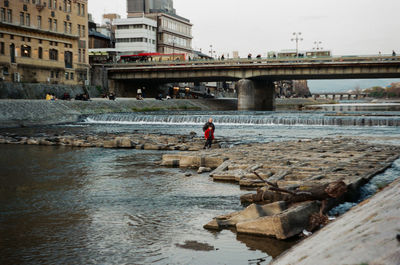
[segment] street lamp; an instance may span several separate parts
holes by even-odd
[[[299,41],[303,41],[303,38],[301,38],[301,34],[303,33],[299,32],[294,32],[293,35],[294,37],[290,40],[292,41],[296,41],[296,55],[298,59],[299,55],[299,51],[298,46]]]
[[[324,48],[320,46],[322,43],[321,41],[315,41],[314,43],[315,47],[314,45],[313,50],[321,50]]]
[[[210,45],[210,49],[209,54],[210,52],[210,57],[212,58],[215,56],[213,54],[217,53],[213,50],[213,45]]]

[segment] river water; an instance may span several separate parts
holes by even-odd
[[[296,242],[290,241],[279,241],[271,239],[237,235],[233,231],[211,232],[201,228],[215,216],[243,209],[239,201],[240,195],[246,193],[233,184],[215,183],[206,175],[197,175],[194,171],[156,166],[163,153],[159,151],[117,150],[110,149],[7,145],[2,145],[0,155],[0,264],[257,264],[265,264]],[[329,112],[164,112],[150,113],[99,115],[87,117],[77,124],[3,130],[0,133],[12,133],[20,135],[39,135],[45,133],[78,133],[129,132],[173,134],[188,134],[192,131],[201,134],[202,125],[210,115],[214,117],[217,128],[216,134],[226,146],[251,142],[263,142],[322,137],[351,136],[363,140],[388,144],[400,144],[400,117],[398,112],[384,109],[386,111],[349,111],[350,116],[326,116]],[[390,175],[399,175],[400,167],[396,167]]]

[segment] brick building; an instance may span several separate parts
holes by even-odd
[[[83,84],[87,78],[89,66],[88,53],[88,19],[87,12],[88,0],[0,0],[0,79],[7,81],[70,84],[70,85]]]

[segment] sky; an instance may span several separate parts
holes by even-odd
[[[210,53],[210,44],[217,55],[223,54],[232,56],[232,51],[239,51],[240,57],[246,57],[248,53],[266,55],[268,51],[279,51],[283,49],[296,49],[296,41],[291,41],[294,32],[301,32],[302,39],[299,43],[299,50],[312,50],[315,46],[314,42],[321,42],[320,47],[331,51],[333,55],[352,55],[391,54],[393,49],[400,55],[400,23],[398,19],[400,0],[245,0],[174,0],[174,6],[178,15],[188,18],[193,25],[193,48],[206,53]],[[94,20],[100,24],[102,13],[119,13],[122,17],[126,17],[126,0],[115,0],[111,1],[89,0],[89,12],[93,14]]]
[[[313,42],[322,42],[321,47],[331,50],[334,55],[365,54],[379,54],[377,53],[390,54],[394,49],[400,54],[400,24],[398,20],[398,13],[400,9],[400,0],[269,0],[174,0],[174,6],[178,14],[191,20],[193,27],[193,48],[209,53],[211,44],[218,55],[239,51],[240,56],[245,57],[248,53],[265,55],[269,51],[278,51],[284,49],[295,49],[296,45],[295,41],[291,41],[294,32],[301,32],[303,40],[299,42],[299,50],[309,50],[316,46]],[[111,1],[89,0],[89,11],[93,16],[96,22],[101,22],[101,16],[104,12],[109,13],[115,12],[126,18],[126,0],[115,0]]]

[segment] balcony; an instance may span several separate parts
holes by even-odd
[[[18,23],[12,23],[4,22],[0,22],[0,28],[20,29],[31,32],[42,34],[51,35],[55,36],[60,37],[77,40],[78,39],[80,38],[79,35],[69,34],[61,32],[57,32],[43,29],[31,26],[21,25]]]

